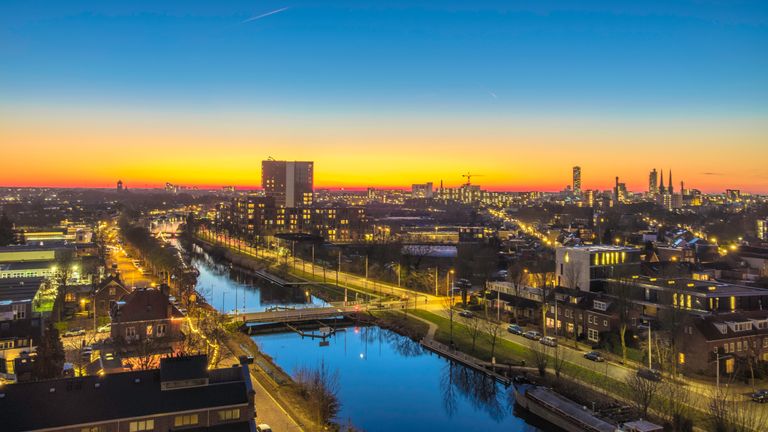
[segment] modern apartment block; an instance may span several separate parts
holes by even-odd
[[[262,161],[262,186],[267,197],[273,197],[277,206],[286,208],[307,207],[312,205],[314,200],[313,187],[313,162],[305,161],[278,161],[269,159]]]

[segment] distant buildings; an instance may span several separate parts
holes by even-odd
[[[658,174],[655,168],[650,172],[649,177],[649,187],[648,191],[649,195],[654,196],[658,195],[659,191],[658,184]]]
[[[768,218],[764,219],[759,219],[756,221],[756,225],[757,237],[761,240],[768,241]]]
[[[582,185],[581,180],[581,168],[578,166],[574,166],[572,170],[573,193],[576,195],[581,195],[581,189]]]
[[[433,198],[434,194],[433,184],[432,182],[428,182],[423,184],[412,184],[412,198],[426,198],[428,199]]]
[[[279,207],[291,208],[302,207],[310,207],[313,203],[313,162],[287,161],[278,161],[270,159],[262,161],[262,186],[265,192],[266,196],[274,198],[275,204]]]
[[[160,431],[187,429],[198,431],[255,431],[254,392],[247,363],[227,368],[207,370],[207,356],[161,358],[159,369],[12,384],[0,388],[0,424],[6,432],[43,430],[60,432],[83,431],[104,431],[127,432]]]
[[[122,180],[118,180],[116,188],[117,191],[119,192],[123,191],[123,184]]]

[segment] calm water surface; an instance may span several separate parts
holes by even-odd
[[[303,339],[295,333],[286,333],[255,336],[255,340],[263,352],[271,356],[281,368],[292,375],[299,367],[318,368],[322,361],[329,370],[338,373],[340,387],[339,396],[342,406],[338,421],[345,424],[347,420],[368,432],[457,430],[491,432],[544,431],[550,428],[532,426],[513,412],[508,389],[484,376],[422,349],[418,344],[395,333],[375,327],[351,328],[337,333],[328,339],[328,346],[320,346],[318,339]],[[239,310],[258,311],[274,306],[313,307],[325,305],[321,299],[306,296],[303,289],[274,286],[224,263],[218,263],[200,249],[196,247],[192,254],[192,263],[200,272],[197,288],[215,308],[225,311]]]
[[[197,246],[193,246],[191,257],[191,264],[199,270],[200,274],[197,280],[196,288],[198,292],[202,294],[211,305],[221,311],[231,312],[236,309],[240,312],[258,312],[273,307],[279,306],[300,308],[307,307],[321,307],[327,304],[315,296],[307,296],[304,289],[300,287],[284,287],[275,285],[265,281],[246,270],[231,266],[227,263],[216,261]]]
[[[514,415],[508,389],[481,374],[450,362],[421,348],[418,344],[393,332],[375,327],[350,328],[331,337],[329,346],[321,346],[316,339],[304,339],[293,333],[253,336],[256,343],[288,373],[293,373],[300,367],[317,368],[322,361],[329,370],[338,372],[340,387],[339,396],[343,406],[338,420],[344,424],[347,420],[369,432],[453,430],[462,431],[541,431]]]

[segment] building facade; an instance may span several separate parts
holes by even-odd
[[[313,162],[305,161],[287,161],[265,160],[262,164],[262,187],[265,192],[266,196],[274,198],[275,204],[279,207],[291,208],[312,206],[314,200],[313,185]]]

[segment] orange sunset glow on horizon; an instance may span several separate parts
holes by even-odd
[[[741,158],[741,154],[761,154],[768,135],[760,119],[736,119],[711,122],[705,119],[623,121],[591,118],[545,118],[528,116],[430,116],[408,117],[392,114],[374,120],[357,118],[351,126],[333,117],[302,116],[282,117],[271,114],[249,113],[216,114],[207,119],[200,113],[182,113],[122,111],[72,111],[58,116],[43,108],[14,111],[6,110],[0,123],[0,140],[9,160],[25,162],[7,165],[0,173],[1,186],[112,187],[119,178],[132,187],[157,187],[169,182],[188,186],[213,187],[231,185],[248,188],[260,185],[260,161],[270,156],[281,159],[316,161],[315,187],[322,188],[400,188],[427,181],[452,187],[465,182],[461,175],[469,171],[478,176],[472,181],[489,190],[526,191],[530,190],[555,191],[570,183],[571,166],[582,166],[583,188],[610,189],[617,175],[632,190],[645,190],[650,169],[673,171],[673,181],[707,192],[720,192],[728,188],[758,193],[768,192],[768,170],[762,158]]]

